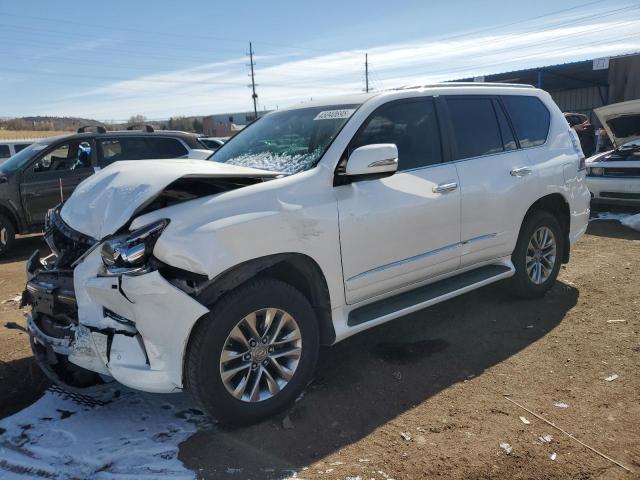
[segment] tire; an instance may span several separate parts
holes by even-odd
[[[11,221],[4,215],[0,215],[0,255],[4,255],[12,246],[15,240],[15,229]]]
[[[283,410],[293,403],[311,379],[317,362],[319,347],[319,330],[315,312],[305,296],[289,284],[273,279],[266,278],[252,280],[227,294],[210,307],[210,313],[199,322],[191,336],[185,358],[185,386],[204,411],[222,423],[233,426],[253,424]],[[252,321],[256,329],[263,337],[263,347],[251,334],[244,335]],[[237,368],[243,367],[237,374],[229,374],[223,380],[223,369],[226,373]],[[263,328],[268,321],[266,308],[270,310],[271,328]],[[272,359],[285,351],[298,352],[292,357],[285,355]],[[253,394],[256,376],[259,380],[257,395]],[[282,384],[274,394],[274,382]],[[286,372],[286,376],[293,375],[285,380],[279,373]],[[286,341],[299,335],[300,340]],[[258,344],[251,347],[249,338]],[[279,345],[270,343],[280,338]],[[278,330],[277,318],[283,326]],[[265,344],[264,337],[269,339]]]
[[[512,257],[512,261],[516,271],[515,275],[510,279],[510,286],[512,293],[522,298],[536,298],[544,295],[553,285],[557,278],[566,246],[564,233],[556,217],[547,211],[539,210],[526,217],[521,229]],[[550,248],[541,249],[536,258],[536,249],[530,250],[530,246],[536,246],[541,237],[533,238],[534,234],[546,231],[552,233],[555,250],[553,265],[549,267]],[[541,266],[531,268],[531,260]],[[528,257],[528,252],[534,254]],[[537,272],[541,272],[538,277]],[[537,257],[540,261],[536,262]]]

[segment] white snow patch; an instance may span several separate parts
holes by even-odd
[[[635,230],[640,231],[640,214],[634,214],[636,215],[631,215],[626,217],[621,220],[621,224]]]
[[[178,445],[196,432],[196,423],[204,423],[204,417],[200,411],[193,408],[184,394],[156,395],[137,392],[123,388],[104,388],[87,391],[111,400],[107,405],[91,407],[81,405],[62,395],[48,390],[37,402],[10,417],[0,420],[0,479],[48,478],[53,479],[85,478],[102,479],[134,478],[139,479],[194,479],[195,473],[186,469],[178,459]]]
[[[596,212],[590,221],[598,220],[621,221],[632,215],[629,213],[619,212]]]
[[[623,225],[635,230],[640,231],[640,213],[636,214],[627,213],[621,212],[597,212],[589,221],[601,220],[618,221]]]

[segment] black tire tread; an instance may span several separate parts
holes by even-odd
[[[184,367],[184,386],[198,405],[205,411],[224,424],[235,426],[252,424],[287,407],[289,403],[287,402],[271,410],[268,415],[246,413],[242,416],[230,414],[221,410],[214,399],[211,399],[203,387],[203,377],[199,367],[201,357],[204,353],[205,345],[210,335],[214,334],[218,324],[215,320],[219,313],[246,299],[252,292],[278,289],[282,292],[286,292],[287,297],[306,303],[313,318],[309,324],[315,326],[316,344],[307,352],[311,362],[310,375],[313,371],[317,360],[319,345],[319,335],[317,322],[312,308],[305,296],[291,285],[282,281],[266,277],[250,280],[222,297],[209,307],[210,311],[209,315],[199,321],[190,337],[185,356]],[[310,338],[304,341],[311,341],[314,339]],[[304,381],[303,386],[308,382]]]
[[[536,210],[526,216],[521,227],[518,239],[512,257],[513,262],[516,269],[515,275],[509,279],[508,283],[511,293],[518,297],[528,299],[541,297],[552,287],[556,280],[564,253],[565,245],[565,234],[558,219],[551,213],[545,210]],[[541,285],[534,285],[529,279],[526,273],[526,270],[520,267],[521,260],[521,256],[526,254],[526,249],[531,235],[534,229],[542,225],[543,223],[550,227],[554,231],[557,243],[556,262],[554,269],[549,279]]]
[[[5,254],[6,252],[10,250],[13,245],[15,241],[15,237],[16,233],[15,228],[11,220],[4,215],[0,213],[0,225],[4,225],[7,229],[7,243],[3,247],[0,243],[0,256]]]

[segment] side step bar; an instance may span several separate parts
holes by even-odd
[[[515,270],[512,266],[494,264],[467,271],[455,276],[383,299],[352,310],[348,315],[347,326],[352,327],[374,320],[386,320],[408,314],[499,280],[512,276]]]

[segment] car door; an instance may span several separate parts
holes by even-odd
[[[535,194],[536,188],[534,171],[525,152],[520,149],[511,125],[497,96],[452,95],[445,97],[452,143],[452,150],[460,180],[461,202],[461,233],[462,247],[461,266],[465,267],[509,255],[520,228],[522,207]]]
[[[374,111],[355,135],[346,151],[344,160],[348,161],[348,154],[359,146],[382,143],[394,143],[398,149],[398,170],[395,174],[382,178],[363,179],[335,187],[338,205],[340,238],[346,300],[351,304],[378,295],[393,291],[444,272],[455,270],[459,266],[460,216],[460,200],[456,170],[452,163],[443,163],[443,146],[441,137],[439,116],[434,98],[421,98],[389,102]]]
[[[28,223],[32,225],[38,225],[44,223],[45,216],[48,210],[70,196],[79,183],[94,173],[93,167],[95,155],[95,150],[93,140],[73,140],[57,144],[41,154],[23,171],[20,188],[22,200]]]

